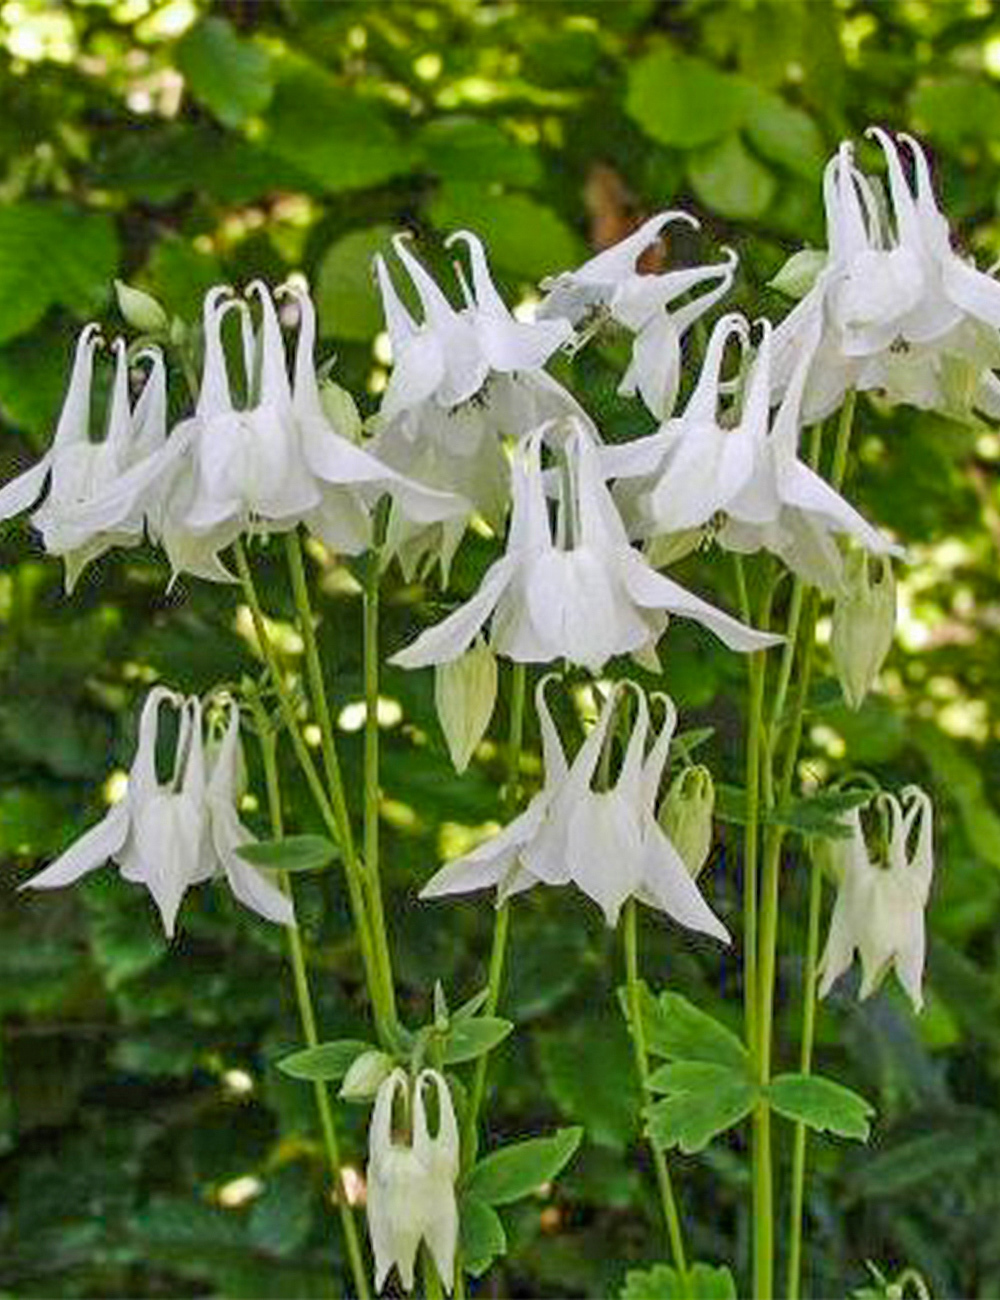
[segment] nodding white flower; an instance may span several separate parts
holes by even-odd
[[[488,729],[493,713],[497,693],[498,673],[496,657],[481,636],[468,650],[455,659],[438,665],[435,674],[435,702],[440,725],[445,737],[453,765],[459,774],[465,771],[474,752]]]
[[[617,390],[624,396],[638,393],[656,419],[666,419],[674,408],[680,383],[682,342],[688,329],[730,290],[738,260],[733,250],[725,249],[725,262],[646,275],[637,272],[638,260],[670,223],[683,222],[698,229],[699,221],[682,211],[665,211],[644,222],[636,231],[571,272],[560,274],[542,286],[550,291],[538,310],[540,318],[568,319],[575,325],[602,312],[635,334],[631,362]],[[671,305],[698,286],[716,281],[716,286],[671,311]]]
[[[818,968],[822,975],[819,995],[825,997],[838,977],[850,967],[856,950],[860,955],[862,966],[861,998],[869,997],[892,967],[917,1012],[922,1009],[922,979],[925,956],[925,913],[933,872],[932,804],[926,793],[914,785],[902,789],[901,801],[886,793],[876,797],[888,816],[888,841],[885,862],[873,861],[867,847],[858,808],[842,816],[852,835],[833,859],[841,875],[827,942]]]
[[[208,777],[202,731],[202,711],[199,699],[183,697],[163,687],[154,687],[148,694],[140,717],[138,749],[129,775],[126,794],[97,825],[91,828],[52,864],[25,883],[25,887],[45,889],[66,886],[113,859],[125,880],[145,885],[153,896],[167,937],[172,937],[181,900],[188,887],[223,871],[239,900],[272,920],[293,923],[290,902],[251,867],[236,857],[234,848],[252,838],[238,822],[234,806],[239,755],[238,736],[232,722]],[[155,767],[162,708],[166,704],[179,715],[171,775],[161,782]]]
[[[138,354],[151,364],[138,400],[132,405],[129,395],[129,362],[124,339],[114,340],[115,368],[105,436],[100,441],[91,441],[91,391],[95,354],[101,342],[96,324],[88,324],[79,334],[68,390],[50,449],[37,464],[0,490],[0,519],[9,518],[31,506],[48,486],[44,498],[31,515],[31,523],[40,533],[47,552],[64,558],[67,590],[71,591],[86,565],[116,545],[133,545],[142,540],[146,519],[153,507],[150,490],[162,471],[162,447],[166,436],[166,394],[164,364],[160,350],[150,347]],[[115,504],[88,517],[88,508],[111,492],[115,493]]]
[[[597,449],[584,430],[578,428],[561,443],[565,472],[559,476],[559,501],[554,535],[548,512],[540,456],[545,428],[524,437],[513,466],[513,512],[505,555],[488,569],[476,594],[444,621],[421,634],[413,644],[394,656],[392,662],[408,668],[450,661],[464,652],[486,621],[491,618],[490,643],[494,652],[520,662],[544,663],[561,657],[598,671],[611,656],[652,648],[665,629],[671,614],[696,620],[731,648],[747,652],[775,644],[780,638],[754,631],[650,568],[642,554],[631,546],[601,472]]]
[[[735,337],[745,355],[749,348],[750,327],[743,317],[734,314],[722,317],[713,329],[699,381],[682,415],[667,422],[658,434],[601,452],[606,472],[620,477],[618,494],[636,537],[655,537],[711,528],[722,547],[741,553],[765,548],[779,555],[791,569],[827,591],[841,588],[844,562],[834,537],[848,534],[871,552],[891,552],[893,546],[798,456],[802,391],[811,359],[805,353],[776,413],[770,417],[772,330],[768,321],[761,320],[761,340],[746,382],[740,405],[720,414],[722,360],[728,343]]]
[[[728,942],[729,934],[702,897],[684,860],[658,823],[655,808],[676,722],[676,709],[667,695],[653,694],[649,700],[662,702],[665,717],[646,752],[651,733],[649,707],[645,694],[632,682],[616,683],[605,700],[599,718],[570,766],[544,698],[549,675],[537,685],[536,700],[543,747],[544,785],[525,811],[498,835],[439,871],[421,892],[422,899],[496,886],[498,903],[537,884],[564,885],[572,882],[599,905],[609,926],[615,926],[622,906],[630,896],[667,913],[682,925]],[[634,693],[636,706],[620,772],[607,789],[595,792],[593,785],[601,758],[611,739],[611,723],[627,691]]]
[[[426,1068],[418,1074],[411,1091],[407,1073],[397,1068],[379,1085],[370,1125],[366,1210],[375,1263],[375,1286],[381,1291],[394,1264],[406,1293],[413,1289],[415,1261],[420,1242],[425,1241],[445,1290],[451,1293],[458,1233],[458,1213],[454,1187],[459,1171],[460,1140],[448,1084],[439,1072]],[[435,1089],[438,1118],[436,1135],[430,1133],[424,1096],[426,1088]],[[400,1107],[407,1137],[400,1141],[395,1134],[394,1109]]]
[[[996,329],[1000,324],[1000,284],[953,251],[946,219],[935,202],[928,161],[919,144],[905,133],[896,137],[910,155],[915,178],[912,188],[905,175],[898,145],[879,127],[867,132],[878,141],[887,162],[891,221],[874,182],[855,166],[851,144],[843,143],[823,174],[829,255],[812,288],[776,330],[774,384],[779,395],[789,382],[804,349],[813,356],[803,413],[810,424],[834,411],[849,388],[881,391],[891,400],[965,416],[974,407],[993,417],[1000,414],[1000,382],[990,371],[1000,363]]]
[[[496,531],[502,528],[510,498],[509,470],[502,440],[518,437],[543,421],[571,415],[586,423],[596,439],[596,431],[573,397],[542,369],[554,352],[566,343],[572,332],[567,321],[520,322],[513,317],[494,286],[482,243],[472,232],[460,231],[448,238],[447,245],[464,244],[469,258],[469,278],[458,268],[464,305],[457,310],[409,248],[406,236],[396,236],[392,243],[419,298],[424,318],[417,322],[399,299],[383,257],[374,259],[394,362],[377,421],[374,451],[388,464],[412,478],[464,498],[467,505],[465,516],[432,529],[414,527],[397,517],[390,520],[386,549],[398,555],[406,573],[415,573],[422,560],[440,561],[445,574],[472,510],[478,512]]]
[[[862,551],[855,551],[848,556],[845,566],[845,587],[837,594],[833,609],[830,645],[835,670],[845,701],[851,709],[859,709],[872,686],[892,645],[896,615],[896,588],[891,561],[885,556],[873,557]]]

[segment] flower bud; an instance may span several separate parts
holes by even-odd
[[[654,569],[662,569],[680,561],[700,546],[705,536],[705,528],[695,527],[672,532],[659,534],[651,538],[645,545],[644,552],[648,562]]]
[[[686,768],[674,779],[659,809],[658,822],[684,862],[693,879],[697,877],[707,860],[712,845],[712,822],[715,800],[715,789],[711,774],[706,767],[700,765]]]
[[[361,442],[362,422],[355,402],[352,396],[346,389],[329,379],[325,379],[319,384],[320,399],[324,414],[339,436],[357,445]]]
[[[446,739],[453,764],[458,773],[464,772],[476,747],[485,734],[492,717],[497,691],[497,668],[495,656],[481,636],[470,649],[456,659],[437,665],[435,675],[435,699],[440,724]]]
[[[845,586],[835,599],[832,622],[831,649],[835,670],[847,705],[854,710],[859,709],[872,686],[891,646],[895,627],[896,597],[895,581],[890,559],[856,550],[847,556],[845,567]]]
[[[806,248],[792,255],[769,282],[769,286],[793,299],[801,299],[810,291],[828,259],[828,255],[825,251]]]
[[[394,1062],[391,1057],[380,1051],[372,1049],[363,1052],[354,1059],[345,1076],[338,1095],[345,1101],[366,1100],[375,1095],[382,1084],[392,1071]]]
[[[166,312],[160,303],[151,295],[116,279],[114,283],[119,308],[127,323],[144,333],[155,334],[165,334],[169,326],[169,320]]]

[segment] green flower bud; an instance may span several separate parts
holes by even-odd
[[[656,569],[662,569],[678,562],[700,546],[705,535],[705,528],[697,527],[658,535],[650,539],[644,547],[646,558],[651,566]]]
[[[854,710],[859,709],[872,686],[891,647],[895,627],[896,595],[895,581],[890,559],[856,550],[848,555],[845,566],[845,586],[835,599],[832,624],[831,649],[835,670],[847,705]]]
[[[435,675],[435,697],[439,720],[456,772],[464,772],[476,747],[485,734],[491,720],[497,692],[497,668],[495,656],[481,636],[470,649],[456,659],[437,665]]]
[[[159,335],[167,333],[169,325],[169,318],[164,308],[153,296],[116,279],[114,283],[119,307],[122,315],[130,326],[145,333]]]
[[[355,402],[352,396],[346,389],[329,379],[325,379],[319,384],[320,400],[324,413],[338,435],[357,445],[361,442],[362,422]]]
[[[354,1059],[344,1078],[339,1094],[342,1099],[349,1101],[362,1101],[374,1096],[383,1082],[393,1070],[394,1063],[391,1057],[380,1051],[372,1049],[363,1052]]]
[[[713,831],[712,822],[715,800],[715,789],[711,774],[706,767],[699,765],[686,768],[674,779],[659,809],[658,822],[678,852],[693,878],[697,877],[707,861],[711,847]]]
[[[774,277],[769,282],[769,286],[793,299],[801,299],[810,291],[828,259],[828,254],[824,250],[802,249],[789,258]]]

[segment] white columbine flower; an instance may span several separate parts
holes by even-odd
[[[841,588],[844,562],[835,537],[849,535],[871,552],[884,553],[895,548],[798,456],[802,391],[810,360],[804,353],[776,414],[769,415],[773,332],[768,321],[760,321],[762,336],[739,405],[720,412],[722,359],[728,342],[735,336],[745,352],[749,343],[749,325],[741,316],[723,316],[713,330],[699,381],[682,415],[667,422],[658,434],[601,452],[606,472],[625,480],[617,490],[636,537],[657,537],[710,527],[722,547],[742,553],[765,548],[779,555],[791,569],[827,591]]]
[[[901,793],[902,808],[894,795],[877,795],[890,820],[886,862],[872,861],[867,848],[858,808],[843,816],[852,836],[833,855],[841,876],[827,941],[819,966],[822,977],[819,994],[825,997],[838,977],[850,967],[855,951],[859,952],[862,965],[861,999],[870,996],[892,966],[916,1011],[922,1010],[922,979],[925,956],[925,912],[933,871],[932,808],[929,797],[916,786],[907,786]]]
[[[911,156],[915,180],[912,187],[905,175],[899,148],[883,130],[871,128],[887,160],[892,219],[873,181],[855,166],[851,145],[845,142],[828,164],[823,178],[829,254],[811,289],[776,330],[774,385],[779,394],[789,382],[804,349],[813,357],[803,412],[809,424],[836,410],[848,388],[881,391],[891,400],[962,416],[974,407],[993,417],[1000,415],[1000,383],[991,372],[1000,362],[996,330],[1000,323],[1000,284],[953,251],[947,221],[936,205],[927,160],[919,144],[907,134],[897,138]]]
[[[376,424],[375,451],[384,461],[409,477],[463,497],[467,504],[466,516],[432,530],[412,528],[392,518],[388,532],[388,550],[397,553],[406,573],[414,573],[423,558],[440,559],[445,572],[462,535],[469,512],[475,510],[496,530],[501,530],[510,499],[509,470],[502,440],[515,439],[545,420],[573,414],[596,432],[574,398],[543,370],[545,363],[571,336],[567,321],[521,322],[512,316],[493,284],[482,243],[471,231],[452,234],[447,244],[464,243],[469,256],[470,280],[459,270],[464,305],[456,310],[408,246],[406,238],[398,235],[392,242],[419,298],[424,318],[417,323],[398,297],[384,259],[374,259],[394,362]]]
[[[673,408],[680,384],[682,343],[687,330],[730,289],[738,260],[735,253],[727,249],[722,263],[647,275],[637,272],[638,259],[657,240],[665,226],[679,220],[697,228],[698,221],[683,211],[665,211],[647,220],[629,236],[593,257],[575,271],[554,276],[544,287],[550,291],[538,310],[540,318],[567,319],[575,325],[603,312],[634,334],[632,357],[618,390],[623,396],[638,393],[656,419],[667,419]],[[699,285],[717,281],[714,287],[671,311],[671,305]]]
[[[545,700],[546,677],[538,684],[536,700],[543,745],[544,785],[525,811],[498,835],[438,872],[420,893],[425,898],[496,886],[498,902],[540,883],[555,885],[575,884],[601,907],[609,926],[615,926],[623,903],[631,897],[667,913],[681,924],[728,942],[729,934],[705,902],[681,856],[657,822],[656,803],[677,715],[668,696],[653,695],[664,704],[664,720],[647,753],[650,722],[646,695],[630,681],[616,684],[605,701],[598,720],[569,766]],[[610,743],[609,728],[624,693],[632,690],[637,704],[620,772],[607,789],[595,792],[592,786],[604,749]]]
[[[48,486],[44,498],[31,515],[31,523],[40,532],[46,552],[64,558],[67,590],[71,591],[86,565],[116,545],[133,545],[142,540],[147,516],[152,506],[151,488],[161,473],[162,449],[166,433],[166,392],[163,359],[158,349],[148,347],[140,355],[152,363],[141,392],[133,407],[129,398],[129,365],[124,340],[115,340],[115,367],[105,437],[91,441],[91,391],[95,352],[100,344],[97,325],[89,324],[79,335],[67,393],[50,449],[37,464],[0,490],[0,519],[9,518],[31,506]],[[111,492],[115,495],[115,505],[85,518],[80,514]]]
[[[146,885],[152,895],[168,938],[172,937],[181,900],[188,887],[223,871],[239,900],[272,920],[293,923],[289,901],[252,868],[235,857],[234,847],[251,839],[235,815],[238,732],[231,725],[210,774],[206,777],[201,705],[196,697],[186,699],[163,687],[154,687],[148,694],[140,718],[139,741],[125,796],[94,826],[52,864],[27,882],[25,887],[46,889],[66,886],[113,859],[125,880]],[[156,773],[156,753],[162,705],[173,707],[179,719],[171,776],[163,782]]]
[[[639,551],[631,546],[601,472],[598,449],[583,429],[575,429],[562,443],[565,473],[558,475],[559,502],[554,535],[550,521],[540,460],[544,428],[526,436],[516,454],[512,473],[513,509],[506,553],[486,571],[478,592],[444,621],[426,631],[391,661],[408,668],[450,661],[464,652],[487,620],[491,619],[490,643],[494,652],[520,662],[546,663],[563,657],[597,672],[611,656],[654,648],[672,614],[700,622],[732,649],[748,652],[774,644],[781,639],[752,630],[652,569]]]
[[[418,1074],[411,1091],[407,1074],[401,1069],[396,1069],[379,1085],[369,1131],[369,1162],[367,1170],[367,1217],[374,1256],[376,1289],[381,1291],[394,1264],[406,1293],[413,1291],[415,1259],[421,1240],[426,1244],[446,1292],[451,1292],[458,1232],[458,1213],[454,1187],[459,1171],[459,1135],[448,1084],[440,1073],[426,1068]],[[436,1093],[438,1117],[437,1135],[430,1136],[423,1091],[431,1086]],[[400,1106],[408,1137],[398,1140],[393,1111]]]

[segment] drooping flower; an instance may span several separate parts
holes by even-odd
[[[201,703],[195,696],[187,699],[163,687],[154,687],[148,694],[140,717],[138,746],[124,797],[112,806],[105,818],[81,837],[52,864],[26,882],[25,887],[45,889],[66,886],[113,859],[125,880],[145,885],[152,895],[168,938],[173,937],[178,910],[187,887],[223,872],[239,900],[271,920],[293,923],[291,905],[284,895],[235,854],[236,847],[252,839],[235,814],[238,731],[232,721],[210,774],[206,775]],[[162,707],[166,704],[177,713],[178,725],[170,777],[162,782],[156,773],[156,756]]]
[[[708,860],[712,844],[715,786],[709,769],[702,765],[684,767],[672,782],[658,810],[658,822],[677,850],[692,876],[695,880]]]
[[[1000,284],[953,250],[946,218],[936,205],[927,157],[915,139],[902,133],[897,138],[910,154],[916,178],[913,188],[907,180],[897,144],[881,129],[870,128],[886,157],[891,203],[891,219],[872,180],[856,168],[851,145],[845,142],[828,164],[823,178],[829,254],[810,291],[776,329],[774,383],[776,395],[784,391],[804,350],[813,357],[803,403],[806,422],[816,422],[837,408],[849,388],[881,391],[890,401],[903,402],[961,417],[974,408],[994,417],[1000,413],[1000,383],[991,371],[999,365]]]
[[[896,588],[891,561],[886,556],[871,556],[862,550],[850,554],[845,565],[845,585],[834,601],[830,645],[835,670],[846,702],[851,709],[859,709],[875,681],[892,644],[896,615]]]
[[[470,279],[459,273],[464,306],[455,308],[400,235],[393,239],[394,247],[420,300],[424,319],[416,321],[399,299],[383,257],[374,259],[394,362],[376,424],[375,451],[385,462],[413,479],[461,496],[467,503],[466,516],[430,530],[405,526],[397,519],[389,520],[388,543],[409,574],[415,572],[423,559],[440,560],[445,572],[464,530],[469,511],[476,511],[496,530],[501,530],[510,499],[509,470],[503,440],[517,438],[544,421],[573,415],[597,433],[573,397],[543,370],[545,363],[568,340],[572,329],[566,321],[521,322],[513,317],[494,286],[481,241],[469,231],[459,231],[445,242],[465,244],[469,259]]]
[[[683,413],[666,423],[658,434],[602,451],[605,472],[620,479],[618,493],[635,537],[652,538],[709,528],[723,548],[747,553],[763,548],[779,555],[791,569],[825,590],[838,590],[843,581],[843,559],[835,538],[846,534],[872,553],[884,553],[895,548],[798,456],[802,392],[811,360],[805,352],[775,414],[769,414],[773,337],[769,322],[761,320],[761,340],[741,394],[726,411],[719,411],[725,385],[720,372],[728,341],[735,337],[746,354],[751,334],[747,322],[737,314],[721,318],[712,334],[698,383]]]
[[[825,997],[838,977],[848,969],[857,950],[863,967],[860,997],[865,999],[875,990],[892,967],[917,1012],[922,1008],[922,979],[925,956],[925,913],[933,871],[932,805],[927,794],[915,785],[902,789],[900,800],[887,793],[876,797],[888,816],[888,842],[884,862],[871,859],[857,808],[842,816],[851,833],[849,841],[836,841],[838,851],[832,859],[841,875],[826,946],[819,965],[822,976],[819,994]]]
[[[407,668],[450,661],[464,652],[486,621],[491,620],[490,643],[494,652],[520,662],[545,663],[562,657],[597,672],[611,656],[653,648],[665,629],[671,614],[696,620],[731,648],[747,652],[774,644],[781,639],[754,631],[653,570],[629,541],[603,477],[596,447],[583,428],[574,430],[561,443],[565,472],[559,475],[559,502],[554,535],[550,522],[541,465],[542,429],[526,436],[517,452],[513,469],[513,511],[506,553],[486,571],[477,594],[442,622],[426,631],[391,661]]]
[[[415,1259],[421,1240],[426,1244],[446,1292],[451,1292],[458,1233],[458,1213],[454,1187],[459,1171],[459,1135],[448,1084],[440,1073],[431,1069],[421,1070],[411,1088],[405,1071],[396,1069],[379,1085],[369,1131],[369,1160],[367,1172],[367,1216],[375,1263],[375,1286],[381,1291],[394,1264],[406,1293],[413,1289]],[[423,1091],[431,1086],[435,1091],[438,1116],[437,1134],[430,1135]],[[394,1135],[394,1107],[402,1107],[408,1136],[401,1141]]]
[[[681,924],[728,942],[729,936],[700,893],[681,855],[656,820],[656,803],[676,721],[676,710],[667,696],[651,696],[664,705],[664,719],[646,752],[650,733],[649,705],[644,693],[630,681],[616,684],[606,699],[598,720],[570,766],[545,701],[546,677],[537,685],[536,700],[543,745],[544,785],[525,811],[494,838],[441,869],[421,891],[423,899],[495,886],[498,905],[512,895],[541,883],[554,886],[573,883],[600,906],[610,927],[615,925],[624,902],[631,897],[667,913]],[[634,693],[636,708],[620,772],[608,788],[595,792],[593,785],[614,717],[627,691]]]
[[[497,658],[481,636],[471,647],[456,659],[438,665],[435,674],[435,702],[439,720],[454,767],[460,773],[465,771],[474,751],[488,729],[495,705],[498,681]]]
[[[129,363],[124,340],[115,340],[115,369],[105,437],[91,441],[91,392],[95,352],[101,344],[96,324],[85,326],[78,339],[69,385],[51,447],[36,465],[0,489],[0,519],[11,518],[44,497],[29,518],[39,532],[47,552],[64,559],[67,590],[72,590],[86,565],[116,545],[133,545],[142,540],[147,517],[154,506],[151,490],[162,470],[162,449],[166,433],[166,394],[163,358],[157,348],[146,348],[139,356],[150,360],[150,369],[135,405],[129,399]],[[80,513],[111,494],[115,505],[82,518]]]
[[[638,393],[656,419],[666,419],[673,410],[680,384],[682,343],[686,333],[731,287],[738,259],[733,250],[725,249],[726,260],[722,263],[644,275],[637,271],[638,260],[670,223],[684,222],[696,228],[699,222],[684,211],[665,211],[647,220],[629,236],[601,252],[574,271],[555,276],[545,286],[549,292],[538,310],[540,319],[566,319],[576,325],[603,312],[634,334],[632,357],[618,390],[623,396]],[[716,281],[715,286],[670,311],[673,303],[699,286]]]

